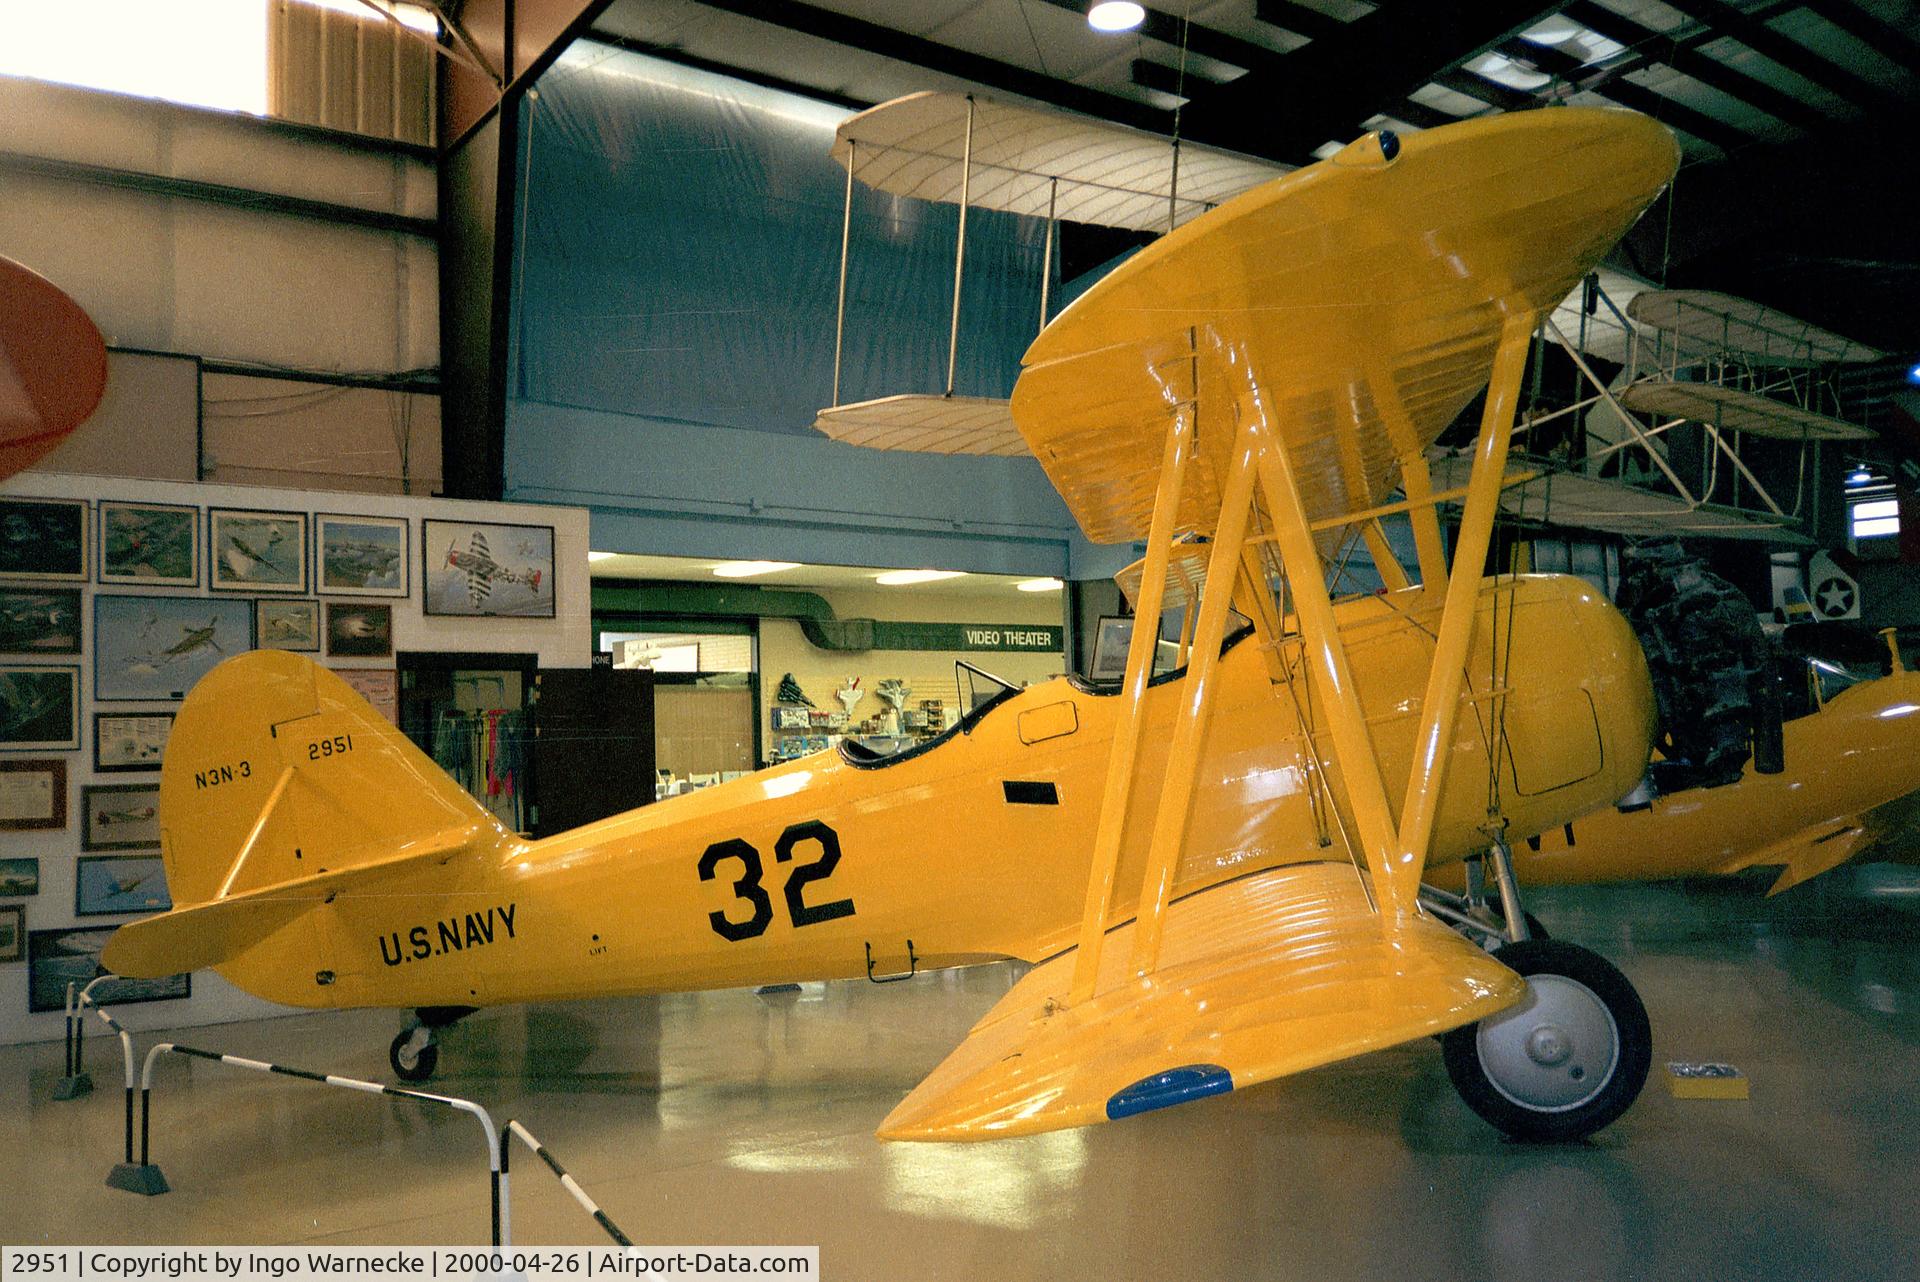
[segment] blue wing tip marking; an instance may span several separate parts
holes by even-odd
[[[1110,1121],[1175,1105],[1208,1096],[1225,1093],[1234,1089],[1231,1074],[1224,1067],[1208,1064],[1195,1064],[1167,1070],[1140,1080],[1112,1095],[1107,1102],[1106,1111]]]

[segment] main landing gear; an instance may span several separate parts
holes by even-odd
[[[1529,990],[1520,1002],[1495,1016],[1452,1031],[1441,1037],[1445,1066],[1457,1091],[1473,1111],[1508,1136],[1528,1141],[1563,1142],[1586,1138],[1622,1116],[1644,1087],[1651,1061],[1651,1030],[1645,1007],[1628,979],[1606,959],[1583,947],[1545,937],[1522,908],[1506,845],[1497,842],[1484,858],[1498,887],[1498,903],[1488,903],[1484,895],[1457,896],[1423,886],[1420,901],[1430,912],[1479,943],[1527,980]]]
[[[405,1082],[420,1083],[429,1080],[436,1071],[439,1051],[438,1033],[473,1011],[473,1007],[430,1007],[417,1010],[414,1018],[395,1038],[390,1046],[390,1064],[396,1076]]]

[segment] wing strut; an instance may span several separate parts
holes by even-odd
[[[1401,815],[1395,893],[1404,893],[1409,902],[1416,896],[1445,778],[1465,674],[1464,665],[1474,635],[1478,598],[1504,475],[1511,432],[1534,319],[1530,314],[1509,317],[1494,361],[1442,615],[1423,702],[1413,766]]]
[[[1233,444],[1192,643],[1192,654],[1178,707],[1140,895],[1132,968],[1135,975],[1146,975],[1157,966],[1168,904],[1190,823],[1199,756],[1214,705],[1215,683],[1230,599],[1238,576],[1252,502],[1255,466],[1262,445],[1253,420],[1243,417]]]
[[[1421,709],[1414,763],[1399,808],[1393,807],[1330,600],[1311,520],[1290,453],[1271,422],[1267,394],[1245,351],[1227,352],[1219,367],[1241,372],[1235,439],[1222,467],[1220,501],[1200,600],[1186,639],[1190,660],[1156,804],[1127,973],[1145,978],[1159,966],[1165,920],[1188,831],[1199,755],[1208,728],[1228,607],[1243,582],[1244,556],[1255,544],[1273,542],[1285,567],[1305,656],[1320,684],[1329,729],[1379,907],[1391,931],[1402,929],[1418,912],[1418,889],[1446,775],[1476,622],[1480,590],[1534,318],[1522,313],[1505,322],[1494,363],[1451,569],[1436,568],[1437,521],[1425,533],[1415,520],[1424,580],[1444,601]],[[1111,753],[1069,1002],[1075,1006],[1094,998],[1142,724],[1142,701],[1152,667],[1181,490],[1191,445],[1193,405],[1183,401],[1171,417],[1158,482],[1118,728]],[[1371,512],[1351,516],[1390,575],[1405,578]],[[1423,466],[1409,466],[1409,498],[1434,498]],[[1256,608],[1254,620],[1265,642],[1278,643],[1278,614]],[[1264,517],[1264,531],[1250,539],[1248,525]]]
[[[1153,509],[1146,560],[1129,648],[1124,683],[1095,839],[1092,865],[1069,1001],[1077,1005],[1093,996],[1142,728],[1144,699],[1157,651],[1158,629],[1183,483],[1192,450],[1194,403],[1189,401],[1175,407],[1168,427]]]

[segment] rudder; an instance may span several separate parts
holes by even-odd
[[[507,834],[496,820],[342,679],[310,660],[282,651],[256,651],[225,660],[194,685],[180,709],[164,756],[159,809],[163,859],[174,904],[195,905],[387,860],[420,843],[438,842],[461,828],[503,839]]]

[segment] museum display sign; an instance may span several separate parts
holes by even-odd
[[[172,727],[175,714],[171,712],[106,713],[94,714],[94,768],[96,772],[128,772],[158,770],[161,766],[166,743]]]
[[[67,764],[63,758],[21,759],[0,758],[0,831],[17,831],[41,829],[65,829],[67,822]]]

